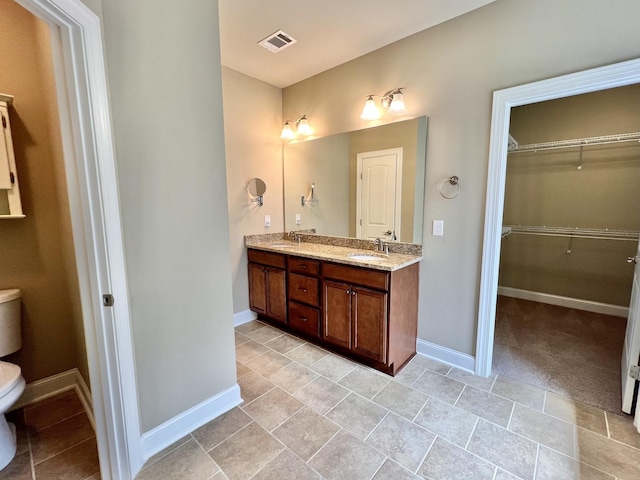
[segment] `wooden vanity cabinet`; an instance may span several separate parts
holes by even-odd
[[[310,336],[316,339],[320,337],[320,282],[319,275],[321,267],[319,261],[311,259],[290,256],[288,260],[288,267],[289,327],[296,332],[306,336]]]
[[[279,254],[254,250],[248,250],[249,297],[250,309],[274,321],[285,324],[287,323],[286,273],[286,256]]]

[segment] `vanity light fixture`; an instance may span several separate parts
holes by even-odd
[[[306,136],[311,135],[312,131],[305,113],[305,115],[303,115],[294,122],[290,120],[285,121],[280,138],[284,140],[292,140],[296,138],[296,136]],[[296,132],[294,132],[291,125],[293,122],[296,126]]]
[[[402,91],[404,87],[401,87],[390,90],[383,95],[368,95],[364,108],[361,115],[361,118],[367,120],[374,120],[380,118],[381,113],[376,104],[374,97],[380,98],[380,102],[382,107],[387,110],[390,115],[401,115],[407,112]]]

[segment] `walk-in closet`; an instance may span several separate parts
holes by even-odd
[[[512,108],[506,182],[493,366],[493,371],[546,389],[581,402],[614,412],[620,412],[621,398],[620,364],[635,265],[632,261],[637,254],[640,231],[640,84]]]

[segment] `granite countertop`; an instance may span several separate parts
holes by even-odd
[[[360,241],[352,246],[344,245],[345,241],[333,242],[334,243],[342,243],[342,245],[310,242],[303,241],[299,243],[286,240],[281,237],[265,238],[253,238],[245,237],[245,243],[248,248],[320,260],[325,260],[348,265],[387,271],[397,270],[418,262],[422,260],[422,252],[416,250],[404,253],[391,252],[387,255],[368,248],[370,242],[364,242]],[[356,260],[348,255],[355,253],[378,257],[376,259]]]

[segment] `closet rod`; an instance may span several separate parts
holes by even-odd
[[[507,235],[511,233],[516,234],[532,235],[551,236],[605,240],[640,241],[640,231],[635,231],[604,229],[593,229],[583,228],[535,226],[511,225],[503,226],[509,229]]]
[[[530,144],[522,145],[510,143],[508,153],[532,152],[546,150],[585,146],[609,144],[628,142],[640,142],[640,132],[633,132],[623,134],[602,136],[558,141]]]

